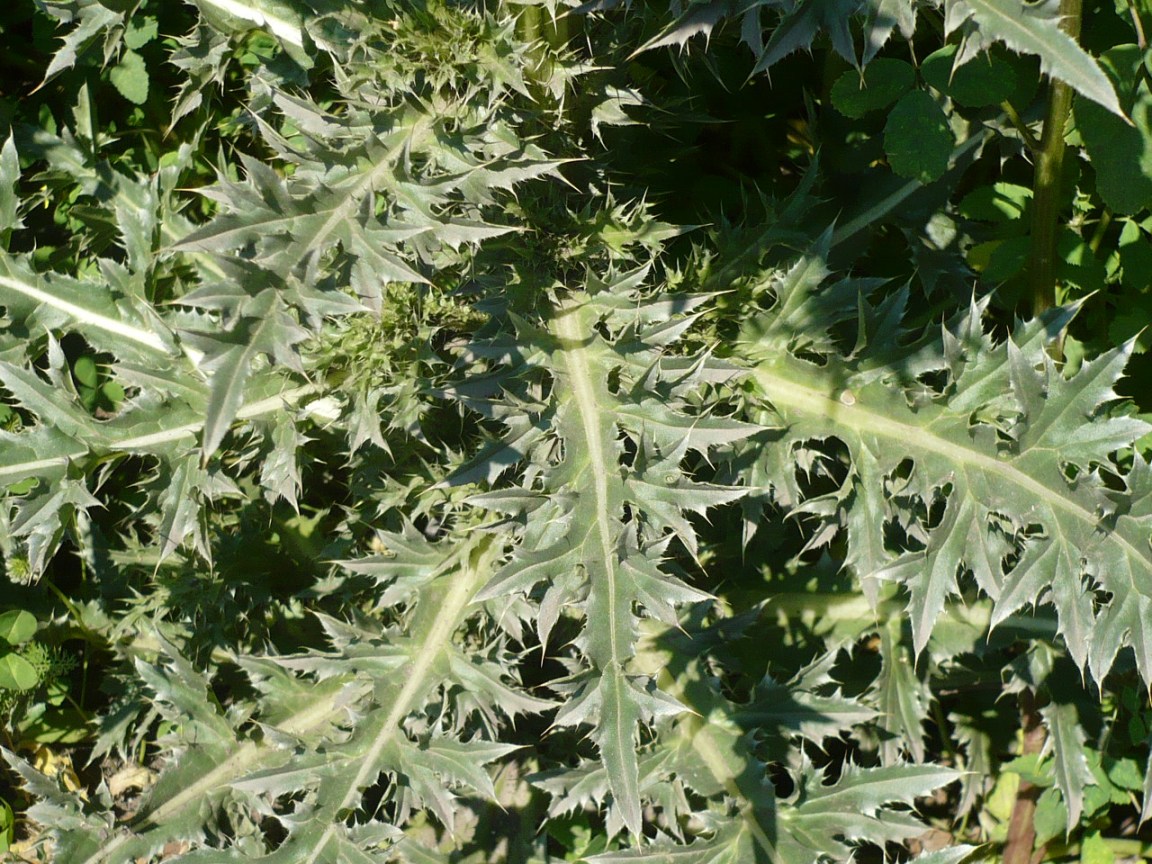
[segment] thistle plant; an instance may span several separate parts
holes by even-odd
[[[1084,10],[1010,0],[606,4],[196,0],[188,5],[42,0],[33,26],[51,42],[0,154],[0,541],[7,583],[81,651],[91,725],[70,740],[90,764],[78,791],[7,748],[3,757],[21,786],[21,855],[53,862],[549,861],[828,862],[913,856],[924,864],[1131,852],[1150,809],[1146,691],[1152,679],[1149,424],[1123,378],[1143,376],[1141,338],[1115,309],[1143,298],[1149,198],[1117,207],[1113,182],[1135,169],[1078,122],[1100,116],[1148,140],[1147,82],[1125,66],[1143,50],[1143,7]],[[1023,171],[1055,136],[1079,175]],[[736,119],[711,116],[742,85],[775,100]],[[1034,301],[1025,262],[1046,254],[1053,303]],[[136,798],[108,780],[123,765],[147,768]],[[807,91],[790,76],[801,68],[821,74]]]

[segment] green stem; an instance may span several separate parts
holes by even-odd
[[[938,729],[941,753],[954,763],[956,756],[956,752],[952,745],[951,739],[948,733],[947,721],[938,698],[930,698],[930,710],[932,718]]]
[[[1142,52],[1147,49],[1147,42],[1141,18],[1139,12],[1134,3],[1129,0],[1128,5],[1129,10],[1137,36],[1137,43]]]
[[[1112,211],[1106,208],[1103,211],[1096,229],[1089,243],[1089,247],[1094,254],[1098,253],[1106,232],[1111,224],[1113,216]]]
[[[540,7],[534,5],[524,6],[517,20],[517,36],[524,41],[531,43],[541,39],[541,12]]]
[[[518,38],[528,44],[529,53],[533,61],[526,69],[532,79],[544,86],[551,77],[554,61],[554,55],[564,50],[571,34],[567,15],[546,19],[540,5],[526,5],[519,8],[516,19],[516,31]]]
[[[93,631],[85,624],[81,613],[69,597],[65,594],[48,578],[43,578],[40,583],[49,589],[65,607],[83,638],[86,644],[93,645],[104,649],[107,645],[107,640]]]
[[[1014,107],[1009,101],[1005,100],[1000,103],[1001,108],[1021,137],[1021,139],[1029,151],[1034,154],[1040,149],[1040,144]]]
[[[1073,91],[1065,82],[1052,79],[1050,83],[1047,112],[1039,149],[1036,153],[1033,195],[1032,239],[1030,253],[1029,270],[1032,293],[1032,315],[1038,315],[1055,305],[1056,267],[1056,250],[1061,204],[1060,183],[1065,150],[1064,131],[1070,113]],[[1079,39],[1082,13],[1082,0],[1060,0],[1061,28],[1074,39]]]

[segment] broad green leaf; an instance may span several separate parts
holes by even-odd
[[[735,820],[718,830],[710,839],[698,839],[689,844],[679,845],[668,842],[660,842],[644,847],[615,852],[607,852],[592,856],[585,860],[599,864],[735,864],[735,862],[756,860],[757,853],[754,835],[743,820]],[[787,859],[776,857],[783,864],[795,864]]]
[[[0,614],[0,639],[12,647],[29,641],[35,635],[38,625],[35,616],[23,609],[14,609]]]
[[[72,372],[78,383],[85,387],[92,389],[96,388],[99,383],[99,374],[94,359],[89,355],[85,355],[78,358],[73,365]]]
[[[57,777],[48,777],[3,747],[0,754],[21,780],[24,789],[37,797],[36,803],[27,810],[27,815],[41,824],[53,826],[56,837],[53,854],[62,860],[79,861],[100,851],[102,837],[106,837],[113,824],[109,800],[104,798],[98,802],[108,808],[94,808],[76,792],[66,789]],[[149,854],[147,845],[137,841],[126,843],[122,849],[126,861],[133,860],[134,856]]]
[[[316,152],[300,154],[306,168],[297,171],[291,183],[256,160],[243,159],[248,181],[242,184],[223,178],[211,196],[230,205],[215,220],[183,237],[175,248],[224,254],[251,242],[256,248],[255,262],[284,278],[337,245],[354,259],[352,279],[357,291],[373,305],[379,305],[380,284],[394,280],[423,282],[427,280],[405,260],[414,249],[427,258],[443,246],[455,249],[506,233],[512,228],[463,217],[447,205],[462,199],[477,205],[491,203],[494,192],[555,171],[560,162],[544,158],[542,152],[529,146],[493,163],[482,151],[483,141],[469,142],[475,150],[444,151],[439,134],[447,119],[414,104],[390,112],[388,131],[379,131],[381,120],[361,111],[337,118],[309,102],[280,100],[280,106],[291,111],[298,122],[324,125],[324,140],[311,144]],[[409,177],[407,165],[413,153],[425,153],[432,168],[449,159],[451,169],[426,177]],[[342,147],[354,169],[332,174],[325,163],[331,147]],[[393,200],[397,214],[386,220],[376,217],[371,205],[378,195]],[[402,255],[396,244],[408,240],[408,247]]]
[[[917,14],[917,4],[908,0],[868,0],[865,33],[865,46],[862,60],[867,65],[885,45],[894,31],[898,29],[905,40],[911,41],[916,30]]]
[[[745,490],[693,482],[681,476],[684,455],[745,438],[753,427],[732,420],[691,416],[682,397],[698,388],[709,364],[699,360],[681,371],[666,367],[648,337],[661,347],[680,331],[657,310],[665,303],[688,317],[701,298],[652,298],[652,311],[633,301],[646,272],[638,271],[606,284],[590,280],[596,292],[570,297],[558,304],[548,332],[517,318],[519,344],[506,350],[553,363],[555,380],[546,414],[565,443],[564,457],[548,470],[547,481],[559,494],[553,502],[489,494],[471,498],[473,503],[519,514],[531,513],[517,550],[479,595],[484,600],[531,591],[546,583],[536,627],[545,645],[562,606],[578,602],[586,614],[581,642],[594,669],[555,721],[561,726],[593,721],[614,805],[613,813],[633,835],[641,834],[641,785],[636,744],[641,723],[680,710],[676,703],[658,697],[630,667],[635,650],[637,605],[670,624],[676,621],[675,606],[708,598],[662,570],[650,558],[675,535],[693,552],[697,546],[696,533],[685,513],[704,514],[710,507],[740,498]],[[635,436],[638,451],[631,467],[622,471],[621,430]],[[614,368],[632,391],[632,408],[607,386]],[[644,547],[622,520],[628,507],[644,521]],[[594,335],[596,320],[610,320],[614,339]],[[504,351],[503,346],[476,346],[485,351]],[[489,448],[489,458],[505,451]],[[721,380],[732,374],[715,370]]]
[[[466,656],[460,652],[454,652],[449,660],[451,675],[474,697],[477,704],[490,713],[497,708],[504,714],[513,717],[523,714],[539,713],[555,707],[555,703],[531,696],[522,689],[514,688],[510,682],[503,679],[508,677],[500,665],[475,656]]]
[[[681,46],[697,35],[702,35],[707,39],[716,25],[729,11],[728,5],[720,0],[711,0],[711,2],[696,4],[686,14],[665,28],[661,33],[644,43],[635,53],[670,46]]]
[[[1119,92],[1128,96],[1123,106],[1131,122],[1127,122],[1094,102],[1078,99],[1075,107],[1076,127],[1083,140],[1086,151],[1096,173],[1096,188],[1106,203],[1118,213],[1137,214],[1152,205],[1152,94],[1147,83],[1143,52],[1137,45],[1121,45],[1111,49],[1100,58]]]
[[[997,183],[975,189],[963,198],[958,206],[959,212],[968,218],[998,223],[1011,222],[1022,220],[1032,198],[1032,190],[1028,187],[1007,183]]]
[[[714,838],[679,846],[659,843],[620,854],[621,860],[663,860],[663,856],[689,860],[757,860],[764,855],[773,860],[802,861],[809,852],[782,835],[778,827],[783,812],[795,814],[805,806],[805,796],[798,794],[789,800],[779,800],[767,778],[767,767],[756,755],[758,739],[764,739],[769,759],[786,752],[793,739],[801,736],[821,746],[825,737],[835,737],[875,716],[872,710],[853,699],[835,694],[820,697],[802,688],[801,676],[783,685],[768,678],[757,686],[750,703],[734,704],[724,696],[698,660],[690,659],[708,635],[647,625],[639,654],[641,668],[656,672],[666,693],[692,710],[661,730],[660,747],[651,758],[689,785],[697,794],[720,801],[734,798],[742,803],[739,819],[724,819],[733,829],[718,832]],[[821,854],[847,859],[851,849],[830,839]],[[806,763],[799,771],[803,777],[810,768]],[[616,860],[611,854],[594,860]]]
[[[40,682],[40,678],[35,669],[30,662],[19,654],[10,651],[0,654],[0,689],[15,690],[28,690],[37,686]]]
[[[107,286],[57,275],[43,277],[34,273],[24,260],[5,255],[0,258],[0,298],[13,316],[40,327],[65,327],[77,330],[94,345],[121,354],[127,351],[130,355],[154,358],[175,353],[175,344],[170,333],[164,332],[162,320],[153,315],[146,319],[127,303],[119,302]]]
[[[244,402],[246,385],[259,357],[265,355],[283,358],[293,345],[303,340],[307,334],[292,320],[271,291],[264,291],[255,301],[242,307],[248,316],[222,350],[205,359],[203,368],[211,374],[209,399],[207,404],[201,452],[205,460],[217,450]]]
[[[885,127],[884,148],[893,171],[898,175],[925,183],[929,183],[943,176],[956,143],[945,113],[928,93],[917,89],[902,97],[889,114]]]
[[[496,790],[484,766],[520,749],[520,745],[489,742],[480,740],[460,741],[449,738],[437,738],[429,741],[411,752],[412,761],[407,772],[410,778],[418,776],[427,777],[429,793],[433,785],[450,785],[467,788],[492,801],[496,800]]]
[[[132,813],[102,785],[75,795],[10,754],[53,859],[68,864],[128,864],[177,850],[187,864],[543,860],[557,851],[598,861],[846,863],[922,833],[916,800],[965,775],[960,810],[976,807],[1010,742],[1014,712],[964,698],[970,678],[998,682],[1004,647],[1023,640],[1066,654],[1108,689],[1115,658],[1152,675],[1152,474],[1138,440],[1150,430],[1115,392],[1131,349],[1052,362],[1071,309],[1010,329],[998,295],[939,325],[963,281],[964,252],[986,278],[1013,274],[1028,197],[1015,188],[978,189],[983,170],[1014,177],[1022,157],[1007,144],[967,173],[958,215],[952,182],[1006,126],[993,110],[944,115],[943,104],[993,108],[1012,77],[982,74],[1034,49],[1065,73],[1090,56],[1057,38],[1052,4],[975,0],[939,4],[956,47],[922,65],[940,100],[915,87],[912,66],[877,54],[899,29],[921,58],[941,43],[913,0],[704,1],[661,13],[604,14],[611,0],[568,17],[554,0],[492,12],[462,4],[199,0],[164,10],[165,27],[131,0],[54,0],[35,4],[62,24],[63,47],[48,72],[99,70],[110,102],[48,90],[18,105],[14,139],[0,151],[0,205],[21,252],[0,256],[0,551],[11,580],[84,568],[68,610],[76,626],[131,662],[97,734],[99,759],[148,751],[159,776]],[[1128,800],[1142,779],[1115,780],[1098,747],[1145,746],[1140,696],[1116,709],[1129,728],[1110,728],[1093,701],[1054,699],[1046,710],[1055,775],[1036,815],[1040,832]],[[674,58],[675,88],[643,62],[617,87],[631,38],[649,48],[705,42],[733,15],[760,71],[806,48],[855,68],[830,88],[832,105],[868,122],[802,124],[801,93],[783,73],[758,84],[753,123],[716,123],[746,98],[700,82],[731,76],[724,38]],[[1118,259],[1107,227],[1072,251],[1114,299],[1144,290],[1131,231]],[[713,176],[716,140],[798,192],[777,202],[773,182],[731,211],[739,178]],[[959,745],[927,738],[949,724],[922,722],[944,679]],[[1110,318],[1107,299],[1086,309],[1126,339],[1138,325],[1139,301]],[[703,156],[704,177],[664,172],[643,202],[645,178],[684,161]],[[971,848],[922,855],[918,864],[958,864]],[[610,159],[587,149],[598,135],[624,137]],[[897,103],[884,140],[865,115]],[[674,210],[705,213],[697,229],[664,222]],[[827,263],[832,250],[861,276],[840,280]],[[1094,218],[1082,193],[1068,237]],[[811,144],[823,157],[801,176],[792,169]],[[747,149],[736,139],[753,126],[772,133]],[[849,151],[831,145],[840,126],[854,129]],[[991,15],[999,8],[1020,18],[1023,35]],[[1075,273],[1067,290],[1089,291],[1091,274]],[[860,177],[859,190],[825,182],[834,175]],[[870,226],[896,226],[865,251]],[[941,747],[950,765],[915,764]],[[997,308],[993,340],[980,317]]]
[[[607,391],[603,349],[585,347],[583,338],[590,320],[585,306],[573,304],[558,313],[555,335],[559,341],[569,403],[561,408],[561,429],[568,428],[569,445],[583,464],[573,461],[572,468],[581,473],[589,502],[579,520],[589,526],[582,544],[588,553],[584,565],[590,582],[588,606],[588,652],[603,678],[598,690],[602,713],[597,735],[608,772],[609,783],[628,829],[635,835],[642,833],[635,743],[641,714],[636,692],[628,683],[623,669],[633,653],[632,589],[617,551],[617,527],[625,492],[613,467],[621,458],[614,423],[607,411],[614,401]]]
[[[1001,57],[999,52],[995,50],[972,57],[964,65],[956,66],[957,47],[950,45],[938,50],[925,58],[921,65],[920,70],[926,82],[937,91],[946,95],[959,105],[966,107],[983,107],[998,104],[1008,99],[1015,92],[1017,85],[1015,69]]]
[[[149,88],[149,74],[142,57],[134,51],[129,50],[124,52],[118,64],[110,70],[109,77],[112,83],[124,98],[138,105],[142,105],[147,101]]]
[[[281,0],[192,0],[205,15],[225,28],[241,30],[253,27],[262,28],[289,45],[299,48],[304,47],[304,37],[301,25],[301,17],[292,4]]]
[[[62,39],[63,43],[57,50],[44,74],[42,86],[64,71],[74,66],[82,53],[124,20],[124,9],[115,9],[106,4],[93,2],[77,4],[75,18],[72,10],[60,3],[58,11],[46,3],[46,10],[63,23],[75,23],[74,27]]]
[[[320,805],[302,815],[270,861],[318,860],[328,853],[357,861],[343,814],[358,808],[365,789],[373,785],[381,772],[399,773],[427,806],[449,820],[455,807],[452,786],[487,795],[493,786],[482,766],[517,748],[497,742],[413,741],[404,728],[404,721],[436,695],[448,666],[447,657],[457,630],[471,613],[476,590],[489,578],[497,553],[490,536],[479,536],[464,544],[439,546],[439,578],[424,588],[399,662],[385,675],[360,681],[346,671],[318,683],[307,676],[309,657],[280,657],[245,665],[267,696],[268,717],[259,739],[240,737],[206,690],[208,682],[178,653],[167,651],[163,663],[137,665],[155,692],[163,714],[170,719],[188,745],[176,764],[167,769],[131,822],[101,836],[103,841],[67,859],[78,864],[108,864],[130,860],[140,849],[196,837],[203,807],[220,802],[225,789],[255,802],[308,789],[316,789]],[[236,847],[227,851],[204,849],[189,853],[192,860],[227,861],[242,853]],[[366,634],[356,633],[339,650],[355,649]],[[359,720],[350,736],[343,727],[353,713]]]
[[[1086,736],[1080,722],[1076,705],[1069,703],[1053,703],[1041,710],[1053,746],[1055,783],[1068,809],[1068,825],[1074,827],[1079,824],[1083,803],[1083,790],[1086,785],[1094,782],[1092,773],[1085,758]]]
[[[887,521],[890,513],[883,490],[862,479],[872,476],[879,463],[876,455],[865,446],[856,454],[859,465],[856,481],[852,483],[853,505],[848,518],[855,540],[848,552],[845,563],[858,573],[867,574],[876,572],[889,557],[885,547],[882,525]],[[862,582],[863,592],[870,602],[875,602],[880,591],[875,580],[865,577]]]
[[[795,806],[780,809],[778,831],[782,856],[788,861],[811,861],[813,857],[828,853],[841,858],[850,854],[851,847],[845,841],[878,837],[897,842],[921,832],[919,821],[890,806],[896,803],[910,804],[915,800],[957,780],[961,774],[954,770],[930,765],[918,766],[900,765],[877,768],[861,768],[848,764],[835,784],[825,786],[817,772],[805,771],[799,780]]]
[[[599,695],[600,699],[601,720],[597,733],[597,741],[607,772],[610,788],[622,812],[622,818],[629,829],[635,836],[640,833],[642,822],[640,807],[639,774],[636,739],[641,718],[640,706],[635,693],[620,667],[613,664],[603,669]]]
[[[880,58],[869,64],[862,72],[848,71],[841,75],[833,85],[831,93],[832,102],[836,109],[848,117],[859,118],[870,112],[886,108],[912,89],[915,83],[915,71],[909,63],[893,58]]]
[[[160,540],[160,560],[164,559],[181,546],[188,534],[197,535],[197,547],[204,548],[199,538],[199,524],[201,507],[200,490],[208,477],[194,454],[181,460],[168,479],[167,487],[159,502],[161,519],[156,531]]]
[[[159,31],[157,18],[150,16],[131,19],[124,31],[124,43],[129,50],[136,51],[157,37]]]
[[[893,618],[880,630],[882,663],[880,672],[875,683],[875,703],[880,715],[880,726],[888,736],[880,743],[881,761],[885,766],[902,764],[904,750],[917,762],[924,762],[925,751],[923,722],[928,719],[931,695],[928,688],[917,673],[914,655],[900,639],[901,620]]]
[[[28,568],[32,577],[38,577],[56,552],[64,536],[65,529],[72,525],[74,519],[89,508],[101,506],[99,501],[92,495],[83,479],[60,472],[50,484],[42,484],[25,497],[10,524],[10,536],[21,539],[25,547]]]
[[[222,354],[212,368],[212,388],[208,403],[201,446],[202,458],[206,461],[219,447],[235,418],[244,395],[244,386],[259,351],[250,345],[242,344],[233,347]],[[257,334],[267,325],[260,323],[255,327]]]
[[[204,675],[162,638],[158,636],[163,653],[160,663],[152,664],[137,660],[136,671],[156,696],[163,716],[181,727],[181,733],[209,751],[221,752],[236,741],[236,733],[226,719],[215,698],[210,695],[210,684]]]
[[[830,785],[819,785],[816,772],[806,772],[803,794],[799,796],[804,803],[803,811],[792,820],[785,817],[782,821],[799,823],[805,819],[837,813],[866,815],[878,813],[886,804],[898,802],[907,803],[958,780],[960,772],[950,768],[932,765],[915,766],[899,765],[877,768],[862,768],[849,764],[837,782]],[[833,828],[832,833],[853,836],[842,828]]]
[[[685,862],[697,864],[759,860],[761,856],[787,864],[807,864],[822,856],[839,861],[851,860],[852,847],[844,842],[866,836],[898,841],[922,831],[916,820],[904,818],[904,812],[888,806],[895,803],[907,803],[954,781],[959,774],[947,769],[899,767],[858,770],[850,766],[838,782],[829,786],[822,785],[820,775],[805,768],[795,804],[782,803],[777,814],[763,813],[768,829],[757,826],[748,810],[721,829],[710,839],[699,839],[690,844],[678,845],[662,842],[647,847],[598,855],[588,859],[599,864],[624,864],[628,862]],[[955,864],[973,851],[972,847],[962,846],[912,860]]]
[[[4,446],[0,448],[0,483],[6,487],[22,483],[30,478],[54,479],[62,475],[71,461],[82,457],[88,452],[88,448],[71,438],[50,428],[38,427],[33,431],[17,434],[0,431],[0,441]]]
[[[103,443],[105,439],[103,431],[75,396],[74,392],[63,390],[22,367],[0,362],[0,381],[19,403],[32,412],[46,425],[51,425],[67,435],[81,439],[88,438],[95,444]]]
[[[796,51],[808,48],[818,33],[823,30],[828,32],[835,50],[843,59],[854,65],[858,63],[851,27],[852,16],[859,8],[859,0],[826,0],[826,2],[799,4],[784,14],[759,53],[752,75],[769,69],[783,58]]]
[[[861,726],[877,718],[877,711],[859,701],[841,695],[823,696],[802,689],[794,682],[782,684],[766,678],[757,687],[750,702],[733,706],[729,711],[737,728],[755,730],[767,740],[767,753],[772,760],[785,758],[790,745],[799,737],[819,744],[826,738],[835,737],[856,726]]]
[[[0,432],[0,484],[9,485],[35,478],[58,483],[70,463],[81,463],[92,454],[92,446],[99,440],[113,452],[126,453],[169,454],[173,444],[191,444],[204,424],[201,410],[185,412],[170,406],[158,415],[142,409],[125,413],[102,425],[98,436],[85,432],[86,441],[70,437],[51,426],[40,426],[20,434]],[[286,408],[306,401],[317,393],[312,385],[285,389],[284,379],[274,376],[254,381],[250,401],[244,403],[237,412],[237,419],[248,420],[282,413]],[[34,383],[29,391],[34,395],[39,392],[40,385]]]
[[[261,484],[270,500],[281,498],[288,502],[294,510],[298,510],[297,496],[301,486],[301,479],[297,460],[299,451],[307,441],[299,432],[295,418],[288,411],[276,416],[270,437],[272,446],[271,451],[264,461],[260,473]]]
[[[1045,843],[1068,833],[1068,807],[1058,789],[1054,787],[1043,790],[1036,802],[1036,815],[1032,821],[1036,829],[1036,840],[1040,843]]]

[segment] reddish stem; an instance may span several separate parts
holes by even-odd
[[[1043,789],[1021,778],[1009,823],[1003,858],[1004,864],[1031,864],[1043,860],[1044,848],[1034,851],[1035,839],[1034,817],[1037,800]],[[1035,695],[1026,688],[1019,694],[1019,702],[1023,735],[1022,755],[1041,753],[1047,735],[1040,714],[1035,705]]]

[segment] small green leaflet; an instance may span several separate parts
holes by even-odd
[[[123,53],[119,62],[109,73],[110,80],[123,97],[137,105],[142,105],[147,101],[149,89],[149,76],[143,58],[134,51],[128,50]]]

